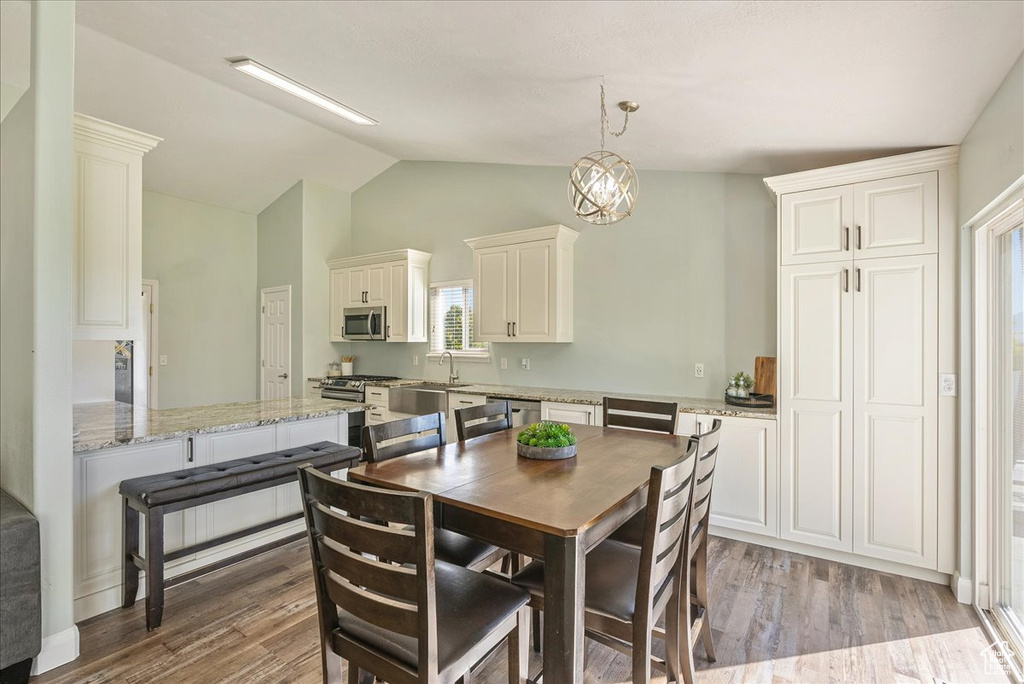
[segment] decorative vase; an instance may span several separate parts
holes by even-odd
[[[530,446],[517,442],[517,454],[522,457],[538,460],[561,460],[571,458],[577,455],[577,445],[571,445],[564,447],[548,447]]]

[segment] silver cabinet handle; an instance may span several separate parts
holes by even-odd
[[[861,237],[862,233],[861,226],[857,225],[856,228],[856,249],[858,250],[862,249],[862,244]]]
[[[507,337],[511,337],[511,322],[507,322],[507,334],[506,332]]]
[[[462,404],[470,404],[474,403],[472,401],[460,400],[459,403]]]
[[[187,437],[187,462],[194,462],[194,437]]]
[[[512,322],[512,336],[515,337],[517,333],[516,332],[516,322]]]
[[[842,268],[843,282],[843,292],[849,292],[849,268]]]
[[[386,329],[386,335],[385,337],[386,339],[390,337],[390,330],[391,326],[387,324]]]
[[[844,226],[843,231],[844,229],[844,251],[848,251],[850,248],[850,230],[848,226]]]
[[[861,269],[858,267],[855,274],[855,284],[856,282],[855,288],[857,292],[861,292]]]

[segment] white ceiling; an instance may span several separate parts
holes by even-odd
[[[608,147],[631,159],[638,168],[776,174],[919,148],[959,143],[1024,48],[1024,2],[251,2],[116,2],[78,2],[78,23],[96,31],[79,31],[76,104],[82,111],[165,137],[147,164],[148,185],[166,192],[255,212],[302,176],[353,190],[396,159],[413,159],[563,165],[598,147],[598,82],[605,75],[613,127],[622,121],[614,102],[629,98],[642,104],[623,139],[609,138]],[[357,127],[230,69],[225,59],[251,57],[381,121],[377,127]]]

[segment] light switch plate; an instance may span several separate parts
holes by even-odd
[[[419,364],[419,358],[418,354],[413,356],[413,360],[412,362],[413,366],[418,366]]]
[[[503,371],[508,369],[508,361],[507,357],[502,357],[500,360],[500,367]]]
[[[521,361],[521,366],[523,370],[530,370],[530,359],[528,358],[522,358]]]
[[[953,397],[957,396],[957,383],[956,374],[939,374],[939,392],[940,396],[949,396]]]

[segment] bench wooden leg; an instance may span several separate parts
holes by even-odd
[[[139,512],[130,506],[127,498],[123,498],[122,531],[123,548],[122,567],[122,582],[123,598],[122,607],[127,608],[132,607],[136,601],[139,584],[139,569],[135,564],[133,556],[138,555],[139,547]]]
[[[146,515],[146,553],[145,557],[146,571],[146,614],[147,630],[152,631],[161,625],[164,600],[164,518],[162,510],[158,508],[149,510]]]

